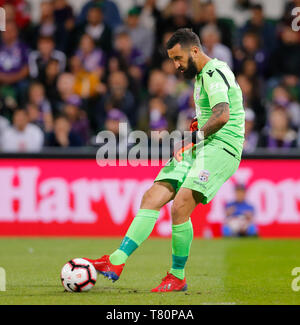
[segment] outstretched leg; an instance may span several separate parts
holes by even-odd
[[[171,183],[160,181],[154,183],[150,189],[144,194],[140,208],[136,216],[132,222],[119,248],[110,255],[111,256],[106,255],[97,260],[90,260],[98,271],[107,277],[115,281],[118,279],[123,269],[125,263],[129,256],[148,238],[152,231],[158,218],[160,209],[167,203],[175,197],[175,191]]]
[[[133,252],[139,246],[148,238],[152,231],[159,216],[160,209],[174,197],[175,191],[171,184],[164,182],[155,182],[152,186],[143,196],[140,209],[131,224],[119,248],[114,253],[110,255],[110,262],[115,265],[117,265],[125,263],[127,259]]]

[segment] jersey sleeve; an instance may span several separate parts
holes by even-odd
[[[230,87],[228,82],[224,74],[224,73],[220,71],[222,70],[216,69],[210,71],[203,74],[203,85],[208,97],[211,109],[216,105],[220,103],[224,102],[229,104],[228,91]]]

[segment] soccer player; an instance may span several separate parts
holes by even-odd
[[[183,28],[176,31],[169,40],[167,44],[168,55],[173,61],[177,70],[181,71],[186,79],[195,79],[194,92],[194,100],[196,108],[196,117],[191,126],[191,136],[174,146],[174,155],[159,173],[152,186],[143,196],[140,209],[131,224],[119,248],[110,255],[106,255],[96,260],[90,260],[98,271],[105,276],[114,281],[118,280],[128,258],[150,235],[158,218],[160,209],[170,201],[174,200],[171,210],[172,222],[172,267],[162,281],[152,292],[160,292],[183,291],[188,290],[185,275],[185,266],[188,258],[193,237],[193,228],[190,217],[195,207],[200,203],[206,204],[211,201],[221,186],[237,169],[240,163],[244,139],[244,122],[245,116],[241,89],[237,83],[234,75],[226,63],[209,57],[203,52],[198,36],[189,29]],[[202,150],[194,150],[201,146]]]

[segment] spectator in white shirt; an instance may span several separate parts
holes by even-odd
[[[204,27],[203,27],[201,31],[201,38],[203,45],[204,52],[209,56],[213,58],[216,58],[223,61],[227,63],[230,68],[232,68],[233,63],[231,51],[227,46],[221,43],[220,42],[221,35],[217,27],[213,25],[208,25]]]
[[[43,145],[44,139],[43,133],[39,127],[28,122],[28,113],[24,110],[19,109],[14,112],[13,118],[13,125],[4,130],[1,141],[1,148],[3,152],[36,152],[40,151]]]

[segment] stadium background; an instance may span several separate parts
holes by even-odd
[[[6,9],[7,31],[1,34],[0,59],[0,235],[34,235],[119,236],[123,235],[138,208],[141,195],[151,184],[160,167],[99,167],[96,162],[96,134],[102,130],[116,131],[119,123],[126,121],[133,130],[186,130],[193,115],[193,104],[191,100],[193,85],[178,76],[163,50],[163,45],[173,31],[180,27],[190,27],[200,35],[204,49],[211,56],[226,61],[232,68],[243,91],[246,114],[246,140],[242,164],[236,174],[222,188],[211,204],[198,207],[192,217],[196,235],[208,238],[220,235],[220,225],[224,217],[224,203],[233,198],[234,183],[244,183],[247,187],[247,198],[254,206],[261,237],[300,237],[300,181],[299,177],[300,137],[300,33],[292,30],[292,9],[300,5],[299,1],[278,0],[274,1],[221,0],[217,1],[160,0],[156,1],[50,1],[0,0],[0,6]],[[152,235],[168,237],[171,233],[169,208],[165,207]],[[119,141],[128,135],[120,134]]]

